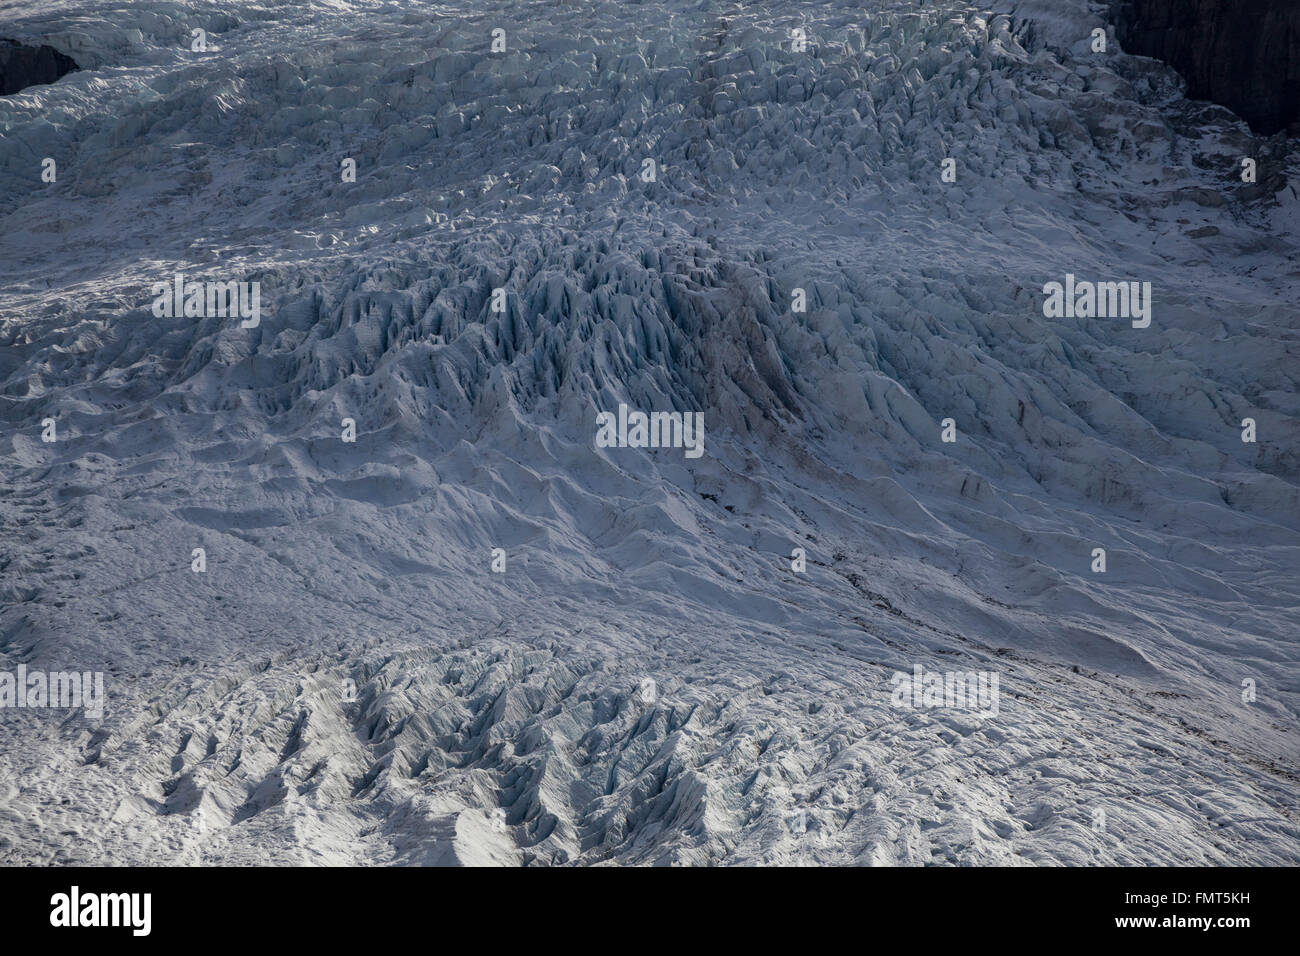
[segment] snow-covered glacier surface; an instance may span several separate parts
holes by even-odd
[[[1300,491],[1300,159],[1293,140],[1258,138],[1225,109],[1184,100],[1172,70],[1090,40],[1106,11],[1088,0],[1005,2],[529,2],[26,0],[6,5],[0,36],[54,46],[81,70],[0,100],[0,670],[103,672],[106,707],[0,709],[0,861],[26,863],[1099,864],[1300,863]],[[597,415],[619,408],[703,414],[705,453],[598,446]],[[1122,317],[1046,317],[1044,285],[1067,277],[1151,283],[1149,327]],[[153,284],[187,280],[259,282],[260,324],[219,316],[155,317]],[[897,699],[896,673],[994,674],[997,712]]]

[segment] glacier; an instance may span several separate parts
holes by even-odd
[[[29,864],[800,865],[1300,864],[1300,399],[1300,154],[1287,135],[1260,136],[1225,108],[1188,99],[1171,67],[1123,52],[1105,3],[1083,0],[820,3],[287,0],[16,0],[0,34],[72,56],[80,70],[0,99],[0,670],[103,672],[107,702],[101,720],[74,709],[0,708],[0,862]],[[599,413],[620,407],[703,415],[704,454],[597,444]],[[180,274],[200,282],[258,283],[261,318],[155,316],[152,288]],[[1067,280],[1150,283],[1150,320],[1044,313],[1044,287]],[[896,705],[896,674],[992,673],[998,710]]]

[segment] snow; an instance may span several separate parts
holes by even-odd
[[[0,668],[103,670],[108,701],[103,721],[60,710],[0,709],[0,861],[11,863],[1284,864],[1300,863],[1296,643],[1300,614],[1297,154],[1292,141],[1259,139],[1226,110],[1182,100],[1176,76],[1158,62],[1088,49],[1099,3],[844,3],[254,2],[197,3],[19,0],[3,33],[71,54],[83,70],[0,101]],[[597,413],[620,406],[704,413],[706,454],[596,447]],[[261,283],[262,321],[154,318],[150,289],[174,276]],[[1153,320],[1044,318],[1042,285],[1066,277],[1153,283]],[[891,677],[916,667],[999,674],[999,714],[892,706]],[[1258,184],[1239,180],[1243,156],[1259,159]],[[1259,443],[1240,441],[1244,417],[1257,421]],[[44,156],[57,159],[58,182],[41,182]],[[207,30],[207,52],[189,50],[192,28]]]

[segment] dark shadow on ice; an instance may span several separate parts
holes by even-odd
[[[71,58],[46,45],[28,46],[0,37],[0,95],[13,95],[31,86],[53,83],[61,77],[80,68],[77,63]]]

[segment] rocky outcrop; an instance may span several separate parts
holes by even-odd
[[[1300,4],[1290,0],[1119,0],[1115,4],[1118,36],[1127,52],[1158,58],[1170,64],[1186,79],[1189,98],[1210,100],[1228,107],[1245,119],[1256,132],[1269,135],[1300,124]]]
[[[51,83],[70,72],[78,69],[77,63],[71,58],[46,45],[36,46],[23,45],[10,40],[0,39],[0,95],[12,95],[30,86]]]

